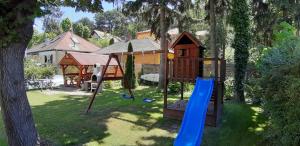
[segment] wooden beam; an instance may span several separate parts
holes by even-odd
[[[110,55],[108,60],[101,75],[101,77],[97,85],[97,87],[93,94],[88,107],[86,111],[87,114],[91,108],[91,107],[93,103],[97,93],[99,89],[101,84],[103,81],[104,76],[107,69],[112,58],[112,55]]]
[[[165,49],[164,55],[166,56],[164,58],[165,60],[164,68],[165,66],[164,78],[164,85],[163,83],[164,87],[164,92],[163,90],[164,96],[164,108],[167,108],[167,101],[168,95],[167,91],[168,85],[168,74],[169,70],[168,65],[169,63],[168,58],[167,54],[168,56],[168,53]]]
[[[97,85],[97,87],[93,94],[88,107],[86,111],[87,114],[91,108],[95,98],[98,90],[99,90],[101,83],[105,80],[110,80],[123,79],[124,75],[124,73],[119,60],[117,55],[113,54],[111,54],[110,53],[109,58],[105,66],[104,65],[104,69],[101,74],[101,77]],[[113,58],[116,59],[118,65],[120,69],[122,76],[123,77],[105,77],[105,74],[109,66],[109,64]],[[131,90],[132,89],[127,89],[129,90],[129,95],[130,93],[131,97],[133,97],[132,99],[134,100],[134,96]],[[125,79],[124,82],[127,86],[128,84],[128,83]]]
[[[182,82],[180,82],[181,88],[181,100],[183,100],[184,88],[184,83]]]

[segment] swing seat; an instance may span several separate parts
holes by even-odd
[[[122,94],[122,98],[127,99],[134,99],[134,96],[130,96],[125,94]]]
[[[148,98],[144,98],[143,101],[147,103],[151,103],[155,101],[156,101],[156,99]]]

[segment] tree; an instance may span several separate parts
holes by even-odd
[[[249,55],[249,51],[248,51],[250,43],[250,26],[249,11],[249,7],[246,0],[232,0],[232,6],[230,18],[230,24],[233,26],[234,30],[234,40],[232,46],[235,50],[234,55],[235,66],[234,77],[234,83],[235,95],[237,98],[239,102],[243,103],[245,102],[244,93],[244,86],[245,74],[247,67],[248,59]]]
[[[79,24],[74,24],[74,28],[73,29],[74,33],[82,37],[83,35],[83,31],[84,27],[82,23],[77,23]]]
[[[89,11],[102,11],[102,7],[101,0],[87,1],[61,1],[47,0],[49,1],[42,0],[38,1],[34,0],[4,0],[6,1],[0,1],[1,16],[0,25],[1,34],[0,32],[0,102],[2,117],[9,145],[14,146],[24,145],[33,146],[39,144],[38,134],[35,127],[31,110],[28,101],[25,89],[24,78],[24,57],[26,48],[32,36],[34,19],[41,16],[48,14],[49,10],[43,9],[47,6],[54,6],[61,5],[74,7],[78,10]]]
[[[44,33],[40,33],[36,30],[34,30],[32,37],[28,45],[28,48],[32,48],[31,47],[41,43],[45,41],[46,37]]]
[[[79,24],[74,24],[74,33],[86,39],[88,39],[90,37],[91,31],[88,26],[85,26],[81,23],[77,23]]]
[[[128,47],[128,52],[129,54],[127,56],[125,72],[124,79],[126,80],[127,84],[127,86],[125,83],[125,88],[133,89],[136,88],[136,84],[135,67],[134,58],[135,58],[133,54],[130,54],[134,51],[133,50],[131,42],[129,42]]]
[[[69,18],[65,18],[67,19],[62,20],[61,25],[63,31],[66,32],[71,30],[72,28],[72,23],[70,19]]]
[[[96,24],[96,28],[102,31],[108,32],[117,36],[121,36],[125,34],[127,34],[127,29],[128,19],[119,11],[115,9],[113,10],[108,11],[101,13],[97,13],[95,17]]]
[[[109,41],[109,45],[115,44],[114,43],[114,38],[111,38]]]
[[[46,7],[45,5],[45,10],[49,12],[50,12],[50,13],[44,16],[43,26],[44,30],[44,32],[49,33],[56,33],[54,34],[58,35],[62,32],[59,22],[60,17],[62,16],[62,12],[59,10],[61,9],[52,5],[47,5]]]
[[[95,29],[95,25],[94,22],[87,17],[83,17],[85,18],[82,18],[75,23],[76,24],[80,23],[84,25],[85,26],[87,26],[90,30],[94,30]]]
[[[91,33],[91,31],[88,26],[83,26],[83,31],[82,29],[83,33],[82,31],[82,37],[86,39],[88,39],[90,37]]]
[[[193,3],[189,0],[179,0],[175,1],[171,0],[146,1],[141,0],[138,0],[134,1],[130,1],[126,2],[123,8],[123,12],[127,14],[127,15],[131,15],[142,16],[142,19],[146,22],[148,22],[148,24],[151,28],[151,32],[155,34],[156,38],[160,38],[160,46],[163,51],[164,52],[168,52],[168,48],[167,39],[166,33],[170,25],[174,23],[174,17],[171,17],[175,14],[174,13],[178,14],[178,13],[186,11],[186,5],[191,4]],[[161,55],[160,63],[159,82],[159,88],[162,89],[163,87],[163,81],[165,80],[164,75],[166,69],[165,66],[165,56],[163,52]]]

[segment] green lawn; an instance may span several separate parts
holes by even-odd
[[[163,146],[171,145],[180,125],[179,121],[162,118],[162,94],[156,93],[154,88],[142,86],[135,91],[136,101],[127,100],[120,98],[120,94],[124,91],[120,89],[106,89],[103,94],[98,94],[91,112],[87,115],[84,113],[89,101],[87,96],[51,95],[46,95],[39,92],[41,91],[29,91],[28,95],[37,128],[42,138],[52,141],[56,145],[105,145],[109,146],[116,145],[158,145]],[[224,112],[221,126],[216,128],[211,127],[207,127],[204,134],[203,145],[213,146],[214,145],[221,145],[236,146],[240,145],[247,146],[257,145],[260,140],[260,133],[263,129],[265,120],[262,116],[260,108],[254,106],[246,105],[231,104],[227,103],[224,108]],[[5,137],[3,125],[4,124],[0,123],[0,145],[5,145]],[[142,97],[148,97],[157,98],[156,102],[147,104],[142,102]]]

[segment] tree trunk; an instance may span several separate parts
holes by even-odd
[[[159,80],[159,89],[162,89],[164,84],[163,85],[165,77],[164,74],[166,70],[165,65],[165,53],[169,52],[168,51],[168,48],[166,40],[166,33],[165,16],[165,7],[164,3],[161,3],[160,6],[160,46],[164,53],[161,53],[160,58],[160,63]]]
[[[0,35],[0,40],[4,40],[9,37],[16,34],[17,38],[12,39],[5,43],[9,45],[1,44],[0,49],[0,99],[1,111],[8,140],[8,144],[11,146],[34,146],[38,144],[38,135],[35,127],[31,110],[27,97],[25,88],[24,79],[24,65],[23,63],[26,47],[28,44],[33,33],[33,20],[25,19],[23,18],[28,18],[28,16],[32,16],[34,13],[27,9],[18,10],[14,8],[16,7],[25,5],[33,9],[36,5],[36,1],[31,1],[17,1],[11,2],[8,6],[12,6],[13,8],[9,9],[13,12],[7,12],[7,13],[16,15],[7,15],[2,18],[5,20],[10,20],[13,22],[6,22],[14,24],[6,31]],[[13,17],[15,19],[10,19]]]
[[[218,53],[217,55],[215,48],[216,50],[216,23],[215,6],[215,0],[210,0],[209,6],[210,6],[209,12],[210,24],[210,38],[209,42],[210,48],[211,57],[214,58],[218,56]],[[211,67],[211,71],[213,75],[215,75],[216,65],[215,67],[215,62],[212,62]]]

